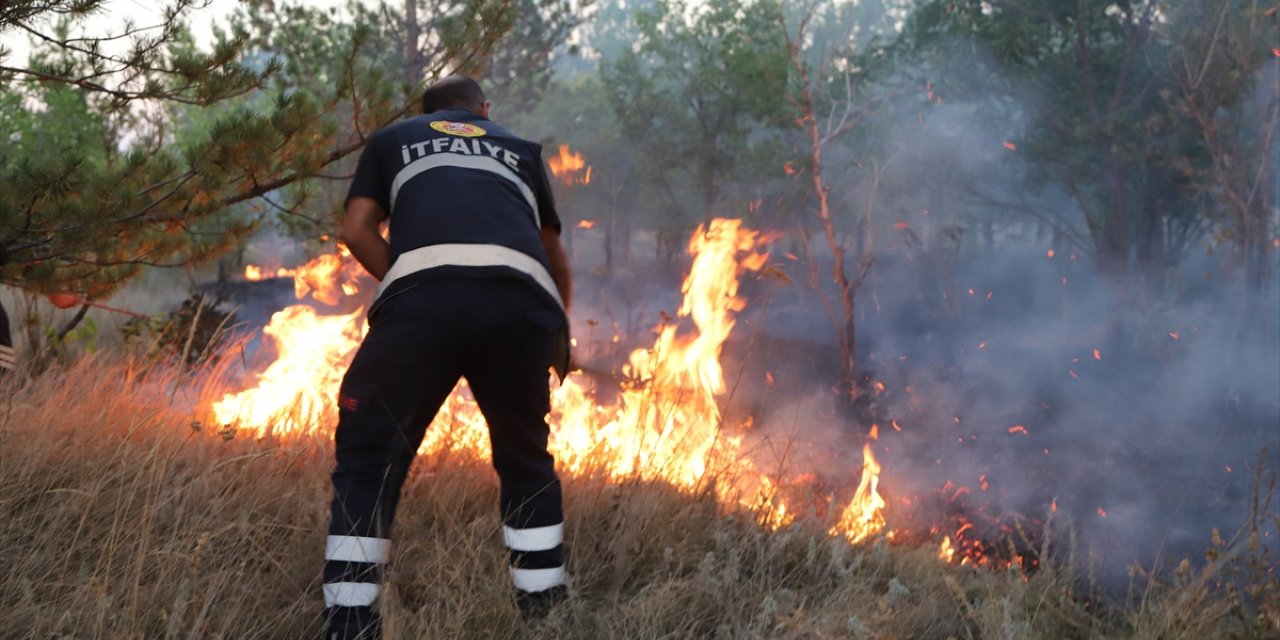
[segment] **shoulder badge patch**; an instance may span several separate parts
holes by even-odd
[[[473,124],[447,121],[431,121],[430,126],[437,131],[450,135],[466,137],[477,137],[485,135],[487,132],[482,128]]]

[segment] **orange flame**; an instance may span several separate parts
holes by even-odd
[[[591,175],[591,167],[586,165],[582,155],[576,152],[571,152],[568,144],[561,144],[558,154],[550,157],[547,162],[554,176],[558,178],[565,186],[571,186],[577,184],[585,185],[590,183]]]
[[[830,530],[831,535],[843,535],[851,542],[857,543],[878,533],[884,529],[886,523],[883,513],[885,501],[877,491],[881,467],[876,460],[869,442],[864,444],[863,453],[864,462],[860,482],[853,499],[845,509],[837,525]]]
[[[949,536],[944,536],[937,556],[945,562],[949,563],[952,561],[956,551],[952,544]]]
[[[344,369],[363,336],[362,307],[350,315],[320,316],[308,305],[293,305],[273,315],[263,333],[278,346],[279,357],[257,376],[257,386],[241,392],[226,394],[214,404],[212,410],[219,424],[235,424],[253,429],[259,433],[311,433],[317,431],[331,412]]]
[[[740,275],[764,268],[768,258],[761,232],[743,228],[738,220],[717,219],[696,231],[688,244],[693,263],[681,289],[685,296],[673,322],[663,323],[651,348],[634,350],[621,370],[624,380],[619,389],[599,395],[617,399],[601,405],[590,379],[571,376],[552,393],[550,449],[562,473],[595,475],[614,480],[633,478],[664,481],[680,489],[694,490],[710,484],[722,503],[750,508],[765,527],[785,526],[795,518],[782,498],[779,483],[757,469],[736,425],[725,425],[719,406],[727,387],[718,357],[747,301],[737,295]],[[317,432],[337,421],[334,403],[343,370],[363,337],[363,308],[343,316],[321,316],[302,304],[276,314],[265,332],[280,353],[278,359],[256,377],[255,387],[224,396],[212,409],[221,424],[236,424],[262,433]],[[485,460],[491,457],[486,425],[463,383],[447,398],[420,448],[420,452],[450,451]],[[832,532],[858,542],[884,529],[883,500],[876,491],[880,468],[867,445],[861,481],[856,494]],[[337,297],[336,284],[353,284],[358,268],[346,255],[321,257],[295,273],[296,293],[327,303]]]
[[[277,269],[273,272],[266,268],[257,265],[247,264],[244,270],[244,279],[250,281],[259,281],[270,278],[293,277],[296,270],[287,269],[282,267]]]

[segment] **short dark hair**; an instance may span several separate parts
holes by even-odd
[[[429,114],[442,109],[460,107],[473,111],[478,112],[486,100],[485,96],[479,84],[472,78],[465,76],[449,76],[434,83],[425,90],[422,97],[422,113]]]

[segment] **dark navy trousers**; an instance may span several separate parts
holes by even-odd
[[[529,284],[514,278],[453,277],[414,282],[384,300],[369,323],[371,327],[342,382],[335,445],[337,463],[332,477],[335,493],[325,555],[324,591],[327,613],[335,623],[348,617],[365,618],[379,594],[380,569],[390,557],[390,535],[402,484],[430,422],[461,376],[465,378],[488,424],[495,468],[500,480],[500,506],[504,541],[510,552],[511,575],[517,592],[536,593],[564,585],[562,492],[548,450],[549,356],[565,315]]]

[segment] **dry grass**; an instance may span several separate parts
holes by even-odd
[[[496,479],[485,463],[433,456],[418,460],[402,503],[386,608],[389,639],[420,638],[1167,638],[1280,637],[1275,568],[1247,538],[1214,546],[1218,554],[1200,570],[1187,569],[1145,588],[1129,603],[1088,600],[1086,581],[1053,566],[1028,577],[945,566],[929,550],[850,544],[827,536],[816,522],[769,534],[744,514],[725,514],[710,496],[689,496],[655,483],[610,484],[591,478],[565,478],[568,550],[577,600],[532,627],[519,621],[511,601],[496,509]],[[6,585],[0,625],[4,638],[308,638],[317,633],[321,560],[329,497],[330,443],[324,437],[267,442],[193,423],[193,412],[170,401],[172,375],[101,356],[26,382],[9,381],[0,415],[0,583]],[[197,406],[211,390],[187,387],[187,406]]]

